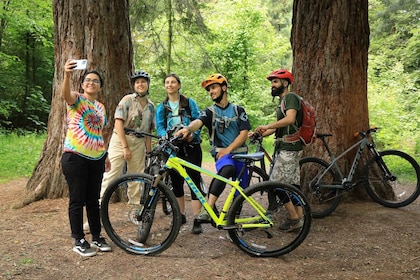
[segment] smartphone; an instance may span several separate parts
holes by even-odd
[[[76,67],[73,68],[73,70],[81,70],[86,69],[87,65],[87,61],[86,59],[83,59],[79,60],[72,60],[77,63]]]

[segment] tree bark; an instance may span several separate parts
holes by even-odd
[[[47,136],[40,159],[27,185],[27,194],[22,205],[26,205],[34,201],[46,198],[57,198],[69,195],[67,185],[63,176],[60,163],[64,139],[66,132],[66,106],[60,91],[65,61],[70,58],[77,59],[87,58],[88,62],[88,70],[98,70],[104,78],[104,85],[99,99],[105,106],[107,111],[108,123],[104,131],[104,138],[108,143],[114,124],[114,111],[121,97],[130,91],[130,76],[133,69],[133,53],[129,20],[129,7],[128,0],[109,0],[105,1],[95,0],[84,1],[74,0],[61,1],[53,0],[55,31],[55,70],[52,101],[48,124]],[[80,91],[81,81],[84,71],[75,71],[72,75],[72,90]]]
[[[368,0],[326,0],[320,1],[294,0],[291,39],[294,59],[293,64],[293,72],[295,79],[293,90],[302,96],[316,107],[318,132],[325,133],[332,133],[333,137],[329,138],[329,143],[334,153],[339,154],[355,143],[354,132],[364,130],[369,127],[367,92],[367,74],[369,41]],[[305,153],[319,157],[325,157],[325,149],[320,145],[315,144],[305,149]],[[346,174],[352,162],[355,151],[351,151],[339,164]],[[359,164],[366,162],[365,157]]]

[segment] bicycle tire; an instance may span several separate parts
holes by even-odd
[[[386,207],[397,208],[406,206],[415,201],[420,196],[420,187],[419,183],[420,175],[420,168],[418,163],[409,155],[401,151],[395,150],[388,150],[379,152],[379,156],[374,156],[369,159],[364,169],[365,178],[367,178],[365,185],[365,188],[369,196],[376,202]],[[384,173],[384,169],[382,166],[391,173],[389,174]],[[391,189],[393,191],[387,191],[387,187]]]
[[[340,193],[343,191],[338,188],[322,188],[322,186],[316,186],[315,184],[318,179],[318,176],[322,174],[329,166],[327,162],[321,159],[313,157],[305,157],[300,160],[300,172],[301,182],[300,189],[308,200],[311,207],[313,218],[322,218],[330,215],[339,205],[341,198]],[[338,187],[342,185],[339,182],[335,171],[330,168],[319,183],[319,184],[332,185],[337,182]]]
[[[228,225],[237,225],[237,229],[229,229],[228,233],[233,243],[245,252],[252,256],[265,257],[277,257],[289,253],[298,247],[306,238],[310,230],[312,220],[310,207],[306,199],[301,191],[292,185],[284,184],[277,181],[265,181],[252,186],[245,190],[246,195],[260,204],[271,218],[274,223],[273,227],[265,228],[257,227],[244,229],[245,222],[242,222],[238,219],[254,217],[260,219],[260,223],[266,223],[265,221],[261,221],[261,217],[244,196],[237,196],[234,200],[228,214]],[[302,206],[303,218],[303,226],[293,231],[283,231],[279,229],[279,225],[287,219],[288,213],[284,206],[286,197],[291,198],[293,202]],[[276,205],[270,204],[269,194],[274,194],[276,197]],[[286,196],[279,194],[288,194]],[[241,222],[238,225],[237,221]]]
[[[127,216],[127,202],[117,197],[121,190],[127,183],[136,183],[151,187],[154,178],[150,175],[141,173],[139,174],[127,174],[118,178],[111,183],[106,190],[102,198],[101,211],[102,222],[105,230],[111,240],[120,248],[129,253],[139,255],[155,255],[161,253],[170,247],[177,237],[181,224],[181,215],[178,203],[172,191],[164,184],[160,182],[157,187],[159,193],[165,195],[172,210],[172,212],[168,215],[162,212],[161,207],[155,207],[155,212],[152,220],[150,224],[150,229],[147,240],[143,243],[138,241],[138,225],[128,221]],[[139,222],[141,219],[142,209],[140,209],[136,217]]]
[[[250,181],[248,185],[249,186],[254,185],[261,182],[270,180],[269,179],[269,177],[265,171],[259,167],[255,166],[253,166],[249,168],[249,175]]]

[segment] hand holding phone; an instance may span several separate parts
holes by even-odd
[[[87,65],[87,60],[85,59],[81,59],[79,60],[73,60],[73,62],[76,62],[76,66],[73,68],[71,69],[76,70],[81,70],[86,69]]]

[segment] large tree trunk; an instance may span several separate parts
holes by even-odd
[[[367,92],[367,78],[369,35],[368,14],[368,0],[324,0],[320,1],[294,0],[291,40],[294,58],[293,67],[295,82],[293,89],[316,107],[317,111],[318,132],[334,134],[329,140],[330,146],[337,155],[355,143],[354,132],[364,130],[369,127]],[[325,149],[320,145],[311,145],[304,153],[320,157],[325,156]],[[355,151],[353,151],[339,163],[345,172],[349,170]],[[362,163],[367,159],[363,159]]]
[[[27,185],[28,192],[23,205],[45,198],[56,198],[68,195],[67,185],[62,174],[60,162],[66,130],[66,107],[60,91],[65,61],[70,58],[79,59],[84,58],[88,59],[88,70],[98,70],[104,76],[104,85],[99,99],[107,108],[108,124],[104,131],[104,139],[108,142],[113,128],[114,120],[113,116],[116,106],[123,95],[130,91],[130,84],[129,79],[132,69],[133,52],[132,48],[128,8],[129,10],[128,0],[109,0],[105,1],[95,0],[86,1],[72,0],[53,0],[55,31],[55,72],[52,102],[48,125],[47,139],[44,144],[41,157]],[[72,90],[80,91],[81,80],[83,71],[72,73]]]

